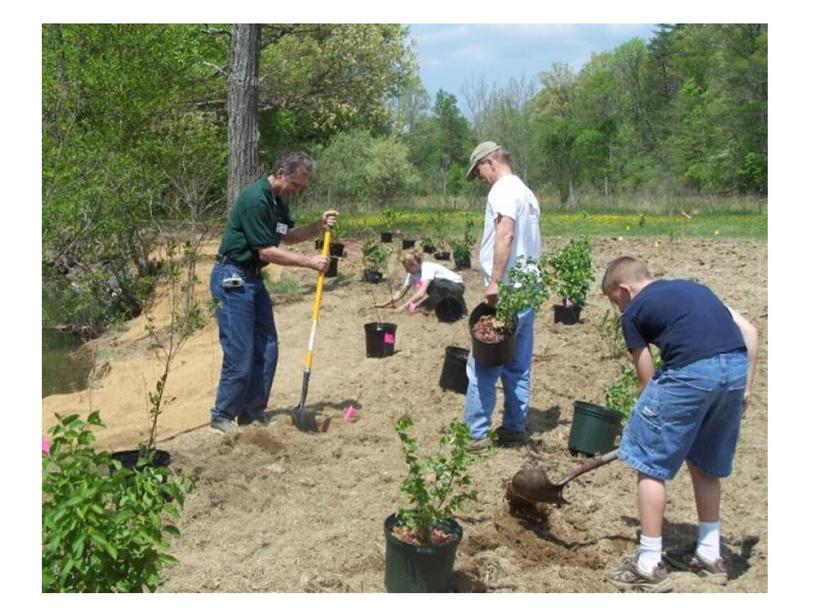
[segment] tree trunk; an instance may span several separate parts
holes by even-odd
[[[257,177],[259,171],[258,80],[261,25],[257,24],[234,24],[232,31],[230,57],[228,100],[228,125],[229,171],[227,190],[227,207],[231,207],[244,187]]]

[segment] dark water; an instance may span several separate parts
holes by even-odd
[[[53,330],[42,329],[42,397],[60,393],[69,393],[83,390],[87,388],[87,378],[92,366],[91,360],[87,352],[77,351],[82,345],[81,341],[70,334]]]

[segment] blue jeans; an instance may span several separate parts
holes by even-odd
[[[212,420],[231,420],[242,414],[250,416],[264,410],[267,406],[278,359],[278,342],[271,300],[261,277],[229,263],[216,263],[211,274],[210,285],[211,293],[218,306],[215,312],[219,328],[219,338],[223,352],[221,374],[214,407],[211,411]],[[223,279],[234,274],[240,276],[245,284],[241,287],[223,288]]]
[[[730,352],[703,359],[683,367],[661,371],[649,382],[635,405],[624,430],[619,451],[619,459],[637,470],[659,480],[673,479],[686,459],[710,477],[721,478],[730,474],[740,428],[743,399],[747,376],[748,360],[745,352]]]
[[[470,428],[470,434],[473,439],[480,439],[487,436],[496,402],[495,384],[501,378],[504,394],[504,408],[502,424],[507,430],[524,431],[526,427],[526,417],[528,409],[531,385],[531,365],[533,346],[533,328],[535,312],[532,308],[519,313],[516,334],[515,352],[511,361],[500,366],[484,366],[475,361],[472,351],[468,358],[467,373],[469,381],[464,410],[464,420]]]

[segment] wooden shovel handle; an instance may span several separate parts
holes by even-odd
[[[601,456],[594,457],[588,460],[571,473],[557,481],[554,485],[558,486],[562,486],[579,476],[611,462],[618,458],[618,450],[617,448]]]

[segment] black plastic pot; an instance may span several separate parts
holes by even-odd
[[[434,258],[438,260],[450,261],[450,256],[451,255],[449,251],[441,251],[434,254]]]
[[[402,242],[402,249],[407,249],[415,247],[416,240],[414,239],[403,239]]]
[[[366,344],[366,357],[380,358],[387,357],[394,354],[395,346],[395,336],[397,325],[392,323],[369,322],[364,325]]]
[[[138,449],[117,451],[111,453],[112,459],[118,460],[125,468],[136,469],[142,451]],[[171,462],[171,456],[169,452],[157,448],[154,452],[150,465],[154,467],[167,467]]]
[[[338,264],[339,256],[331,256],[330,261],[329,267],[325,274],[325,278],[332,278],[337,276],[338,272]]]
[[[343,257],[345,252],[344,251],[345,247],[344,243],[332,241],[329,246],[329,255],[339,257]],[[318,250],[322,250],[323,242],[322,238],[315,241],[315,248]]]
[[[464,312],[463,306],[461,302],[453,298],[444,298],[438,302],[434,310],[438,320],[445,323],[452,323],[459,320],[463,316]]]
[[[423,245],[423,252],[427,254],[432,254],[436,252],[436,250],[435,246],[431,245]]]
[[[384,243],[391,243],[393,239],[393,232],[381,232],[381,242]]]
[[[344,243],[336,242],[332,242],[330,245],[330,255],[338,257],[342,257],[344,254],[345,247]]]
[[[454,346],[449,346],[445,348],[445,357],[441,374],[440,376],[439,385],[442,389],[449,390],[462,394],[466,394],[468,388],[467,365],[467,361],[469,353],[467,349]]]
[[[580,321],[581,306],[575,305],[569,307],[562,305],[553,305],[554,317],[554,323],[561,323],[567,325],[574,325]]]
[[[367,270],[363,270],[363,280],[368,283],[378,283],[382,281],[383,275],[380,271]]]
[[[482,316],[495,314],[495,309],[483,302],[473,309],[469,318],[469,327],[472,344],[472,352],[476,361],[485,366],[495,366],[503,364],[511,360],[513,356],[515,348],[515,328],[513,334],[506,336],[500,343],[486,343],[475,337],[472,332],[473,326],[478,320]],[[517,326],[517,317],[514,326]]]
[[[469,269],[471,266],[471,258],[469,254],[459,259],[454,258],[455,266],[456,269]]]
[[[622,417],[621,413],[601,406],[581,401],[575,401],[573,420],[571,426],[568,447],[570,451],[583,453],[592,456],[599,454],[604,454],[614,449],[616,437],[620,429]]]
[[[453,570],[457,548],[462,539],[463,534],[461,526],[453,518],[439,523],[438,527],[453,535],[452,541],[443,545],[413,545],[405,543],[392,534],[393,527],[399,523],[396,514],[392,514],[383,522],[386,542],[385,565],[385,588],[388,593],[424,593],[443,592],[448,590],[453,576]]]

